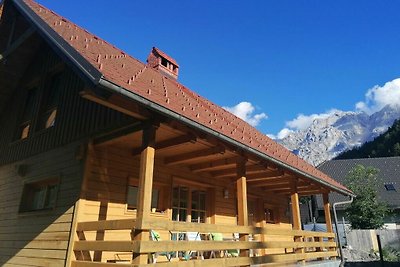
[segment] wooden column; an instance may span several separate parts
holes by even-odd
[[[333,229],[331,215],[331,209],[329,201],[329,193],[324,193],[323,196],[323,200],[325,217],[327,232],[332,233],[333,233]],[[329,243],[330,242],[334,242],[334,238],[328,238]],[[335,248],[329,248],[329,251],[335,251]]]
[[[256,226],[259,227],[264,227],[265,225],[265,214],[264,203],[264,199],[260,197],[261,198],[257,198],[256,209],[256,214],[257,222]],[[261,242],[267,241],[266,236],[266,235],[259,234],[255,236],[255,240]],[[264,249],[257,249],[256,252],[257,256],[265,255],[266,254],[266,250]]]
[[[329,201],[329,197],[328,193],[324,193],[323,196],[324,211],[325,215],[325,219],[327,228],[327,232],[328,232],[332,233],[333,231],[331,215],[331,210]]]
[[[291,203],[292,213],[292,217],[293,229],[296,230],[302,230],[301,225],[300,207],[299,202],[299,197],[297,187],[297,180],[295,177],[295,179],[292,183]],[[297,242],[301,242],[303,241],[303,237],[299,236],[297,236],[294,241]],[[295,249],[295,253],[304,253],[304,249]]]
[[[248,224],[248,218],[247,195],[247,191],[245,163],[246,163],[244,158],[241,158],[237,163],[237,178],[236,182],[237,192],[237,196],[238,218],[238,225],[245,226],[249,225]],[[240,235],[240,241],[245,241],[249,240],[247,235]],[[240,252],[240,256],[247,256],[247,251],[245,250],[241,250]]]
[[[297,181],[293,181],[292,184],[291,203],[292,213],[292,217],[293,229],[296,230],[301,230],[301,220],[300,213],[299,198],[297,190]]]
[[[248,226],[248,218],[247,197],[247,188],[245,170],[245,161],[246,160],[242,159],[238,161],[237,166],[237,178],[236,183],[237,191],[237,195],[238,217],[238,225]]]
[[[155,151],[154,147],[155,143],[156,126],[150,124],[145,126],[143,130],[143,135],[142,140],[143,150],[141,153],[140,161],[139,180],[139,188],[137,206],[137,221],[133,239],[136,241],[144,241],[149,240],[149,230],[141,230],[143,223],[147,221],[150,218],[152,193],[153,179],[154,161]],[[148,264],[148,254],[133,254],[133,264]]]

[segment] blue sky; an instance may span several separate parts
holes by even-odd
[[[400,82],[386,83],[400,77],[400,20],[398,14],[400,1],[327,1],[307,0],[254,1],[164,0],[74,1],[39,0],[42,4],[118,47],[144,62],[152,46],[156,46],[177,60],[180,65],[179,81],[208,99],[224,107],[233,107],[242,102],[248,102],[230,110],[239,112],[266,134],[276,134],[286,126],[295,130],[301,127],[295,123],[301,113],[306,119],[325,114],[333,109],[346,110],[356,110],[355,105],[362,100],[364,105],[359,104],[357,109],[370,110],[381,99],[395,91],[388,101],[393,101],[400,97]],[[380,86],[371,90],[366,100],[365,94],[376,85]]]

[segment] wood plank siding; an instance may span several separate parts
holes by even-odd
[[[19,117],[25,104],[27,86],[36,79],[41,79],[54,69],[61,66],[61,59],[44,44],[40,51],[28,68],[23,79],[5,108],[0,116],[0,165],[22,159],[29,156],[57,147],[67,144],[73,141],[88,137],[97,133],[132,123],[132,118],[121,113],[84,99],[79,94],[85,87],[84,83],[69,67],[65,66],[62,71],[61,81],[62,85],[61,92],[55,125],[47,129],[35,131],[27,138],[22,140],[16,140],[15,135]],[[38,101],[34,107],[35,113],[38,113]],[[32,124],[38,124],[34,120]]]
[[[132,155],[131,150],[109,145],[111,146],[95,146],[88,156],[90,164],[89,169],[83,183],[82,199],[80,211],[78,216],[79,222],[103,220],[114,220],[136,218],[136,211],[127,209],[127,185],[137,185],[139,174],[140,157]],[[172,219],[172,187],[179,185],[191,186],[197,189],[201,189],[207,192],[207,216],[206,223],[225,225],[237,225],[237,203],[235,195],[236,187],[234,182],[228,183],[223,179],[213,178],[203,174],[196,174],[185,168],[166,165],[156,157],[154,171],[154,188],[159,189],[159,205],[157,211],[151,213],[150,217],[166,221]],[[268,207],[275,210],[275,220],[279,223],[273,224],[279,229],[292,229],[287,216],[288,199],[283,196],[271,195],[254,195],[254,190],[250,190],[249,202],[258,199]],[[84,235],[86,240],[131,240],[130,230],[122,230],[115,232],[88,232]],[[263,213],[264,211],[263,207],[258,213],[252,205],[249,209],[249,225],[267,226]],[[127,253],[103,252],[96,260],[112,260],[118,257],[130,257]],[[290,241],[290,237],[272,236],[265,241]],[[159,231],[163,240],[170,240],[169,231]],[[282,249],[271,248],[264,251],[271,254],[276,253],[282,253]],[[228,190],[229,197],[224,199],[224,189]],[[76,235],[75,240],[79,240]]]
[[[82,98],[78,93],[87,86],[68,66],[64,66],[60,58],[46,45],[42,43],[42,48],[28,68],[18,87],[0,115],[0,262],[0,266],[65,266],[75,203],[79,198],[82,184],[83,168],[83,163],[88,140],[92,137],[132,123],[133,118]],[[54,126],[43,130],[33,130],[26,139],[16,140],[15,135],[19,118],[25,103],[27,93],[26,89],[33,81],[44,87],[44,78],[56,68],[61,69],[61,93],[57,110],[56,122]],[[55,177],[60,178],[60,183],[56,206],[54,210],[29,212],[19,212],[24,183],[28,181],[32,181]],[[26,174],[18,174],[18,168],[23,165],[26,170]],[[39,100],[33,105],[36,115],[39,111]],[[31,124],[38,124],[36,120]]]
[[[75,155],[80,143],[74,143],[15,163],[0,167],[0,266],[64,266],[66,257],[75,202],[79,199],[79,190],[82,180],[83,160],[76,160]],[[30,212],[18,212],[24,183],[48,178],[57,176],[60,180],[55,209]],[[28,168],[25,176],[21,177],[17,172],[17,166],[24,164]]]

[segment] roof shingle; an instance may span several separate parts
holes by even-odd
[[[318,168],[328,174],[339,182],[344,182],[345,179],[350,170],[357,165],[362,165],[366,167],[370,166],[379,169],[378,176],[383,182],[377,186],[378,194],[382,200],[386,201],[393,208],[400,208],[400,157],[384,157],[382,158],[372,158],[356,159],[334,160],[328,161],[320,165]],[[344,201],[343,197],[334,193],[331,198],[331,202]],[[384,186],[386,182],[388,184],[393,184],[397,191],[387,191]],[[322,200],[318,199],[318,206],[322,208]]]
[[[229,112],[190,90],[183,85],[162,75],[138,60],[126,54],[119,49],[39,4],[30,0],[23,1],[45,22],[73,48],[91,64],[103,74],[103,78],[166,108],[202,125],[207,127],[260,152],[278,161],[291,166],[299,171],[329,184],[336,188],[346,192],[350,192],[347,188],[307,163],[245,122]],[[177,63],[169,57],[170,61]]]

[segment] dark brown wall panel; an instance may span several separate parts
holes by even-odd
[[[121,113],[84,99],[78,93],[86,87],[83,82],[71,69],[66,66],[63,70],[62,77],[62,90],[60,102],[57,111],[56,126],[40,131],[36,131],[30,135],[27,139],[14,141],[14,139],[19,114],[24,104],[25,92],[25,82],[37,78],[43,77],[52,69],[62,61],[49,49],[44,47],[36,57],[28,68],[20,87],[16,89],[11,100],[8,102],[4,113],[0,115],[0,165],[19,160],[35,154],[43,152],[69,143],[76,140],[85,139],[107,130],[123,126],[133,122],[131,118]]]

